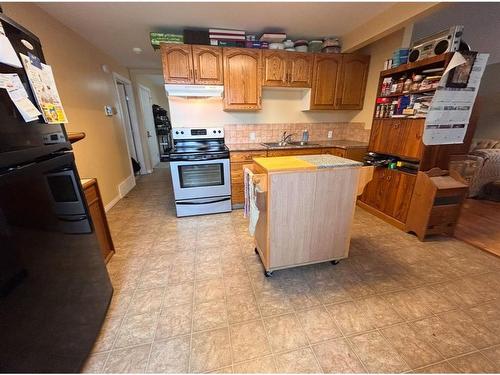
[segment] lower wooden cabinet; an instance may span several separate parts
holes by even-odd
[[[96,178],[86,179],[81,181],[87,203],[96,234],[103,257],[106,263],[108,262],[115,252],[114,246],[111,235],[98,185]]]
[[[231,193],[232,204],[240,204],[244,203],[244,191],[243,170],[243,166],[252,162],[253,157],[270,157],[283,156],[306,155],[331,154],[332,155],[348,158],[353,160],[362,161],[367,149],[366,147],[358,148],[348,148],[346,149],[334,147],[330,148],[315,148],[293,149],[273,150],[251,151],[230,151],[231,175]]]

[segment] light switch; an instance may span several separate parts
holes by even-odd
[[[328,139],[334,138],[333,137],[333,131],[331,130],[328,131],[328,137],[327,135]]]
[[[104,107],[104,111],[106,116],[113,116],[114,112],[113,114],[113,107],[108,105],[107,105],[105,106]]]

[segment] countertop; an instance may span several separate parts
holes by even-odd
[[[314,170],[326,168],[351,167],[360,167],[364,164],[352,160],[331,155],[307,155],[303,156],[292,156],[270,157],[261,157],[253,158],[254,162],[258,164],[268,172],[307,170]]]
[[[364,148],[368,146],[368,142],[363,142],[351,140],[326,140],[322,141],[311,141],[311,145],[302,146],[298,146],[290,145],[282,147],[271,147],[265,146],[260,143],[248,143],[226,144],[230,151],[256,151],[288,149],[320,148],[340,148],[345,149],[360,148]]]

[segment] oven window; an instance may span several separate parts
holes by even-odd
[[[215,163],[213,164],[198,164],[178,166],[180,184],[181,188],[191,188],[211,186],[217,186],[224,185],[224,178],[223,163]]]
[[[75,190],[72,177],[69,175],[59,175],[57,176],[48,176],[47,179],[51,192],[55,202],[78,202],[78,197]]]

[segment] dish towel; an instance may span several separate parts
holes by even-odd
[[[256,203],[258,188],[254,185],[253,180],[254,175],[252,171],[246,168],[245,167],[244,174],[244,188],[245,196],[244,217],[249,218],[249,233],[253,236],[255,232],[255,228],[259,217],[259,211]]]

